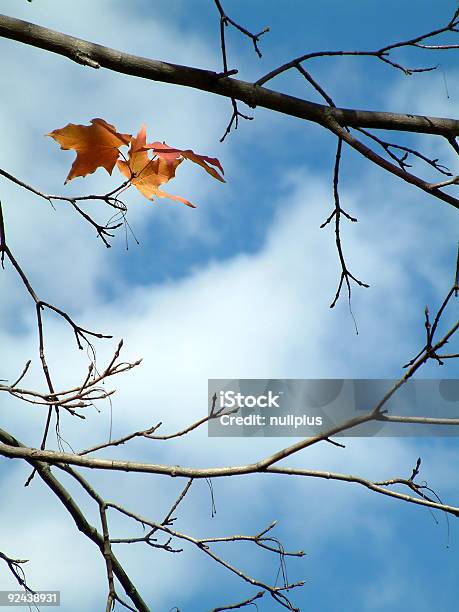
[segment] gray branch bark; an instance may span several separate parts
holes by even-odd
[[[334,119],[343,126],[392,130],[440,135],[451,138],[459,135],[459,120],[444,118],[352,109],[332,108],[291,96],[240,80],[221,76],[215,72],[187,66],[178,65],[129,54],[65,34],[28,22],[0,14],[0,36],[40,48],[66,57],[78,63],[94,68],[104,68],[117,72],[151,80],[189,87],[225,97],[239,100],[252,107],[258,106],[313,122],[326,127],[325,112],[332,113]]]

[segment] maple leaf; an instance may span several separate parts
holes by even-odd
[[[191,150],[183,150],[171,147],[164,143],[158,142],[154,142],[145,146],[145,148],[152,150],[158,157],[168,161],[172,161],[180,157],[188,159],[201,166],[212,176],[221,182],[225,182],[223,177],[224,171],[218,159],[196,154]],[[220,174],[211,166],[215,166],[222,172]]]
[[[65,183],[78,176],[85,176],[93,172],[99,167],[104,167],[110,175],[115,165],[127,178],[129,183],[138,189],[146,198],[151,199],[155,196],[180,201],[194,209],[194,205],[183,197],[169,194],[161,190],[160,186],[175,177],[175,170],[186,158],[204,168],[209,174],[221,182],[225,182],[223,175],[224,171],[218,159],[196,154],[190,149],[184,150],[171,147],[164,143],[156,142],[146,145],[146,128],[144,124],[134,138],[129,134],[118,133],[114,126],[99,118],[91,119],[91,126],[69,124],[61,129],[57,129],[47,134],[58,142],[64,150],[74,149],[77,154]],[[119,148],[124,145],[130,145],[127,159],[123,154],[123,160],[119,159],[120,153]]]
[[[168,198],[182,202],[188,206],[195,207],[191,202],[179,196],[169,194],[161,190],[160,186],[175,177],[175,172],[177,168],[183,160],[179,155],[175,155],[175,157],[151,159],[148,155],[148,147],[146,147],[146,128],[143,124],[137,136],[131,139],[128,161],[120,160],[117,163],[119,170],[130,180],[131,184],[139,190],[146,198],[151,199],[155,196],[163,198]]]
[[[91,126],[69,124],[63,128],[55,130],[47,134],[58,142],[64,150],[72,149],[77,152],[77,156],[65,181],[65,184],[77,176],[85,176],[92,173],[99,167],[104,167],[110,175],[119,157],[119,146],[128,145],[132,135],[118,133],[114,126],[99,118],[91,119]]]

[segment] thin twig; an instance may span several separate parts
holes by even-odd
[[[321,51],[304,54],[293,59],[266,74],[257,80],[255,84],[260,86],[290,69],[295,68],[301,63],[317,57],[343,57],[347,56],[364,57],[373,57],[403,72],[408,75],[418,72],[427,72],[436,69],[436,66],[423,68],[408,68],[388,58],[389,53],[395,49],[403,47],[421,47],[419,43],[423,40],[437,36],[447,32],[457,32],[458,16],[456,11],[453,17],[446,26],[428,32],[428,33],[409,39],[395,43],[390,44],[373,51]],[[453,49],[459,47],[456,45],[445,45],[440,47],[434,46],[426,46],[422,48],[436,50],[440,48],[445,49]]]

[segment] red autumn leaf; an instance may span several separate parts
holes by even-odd
[[[168,194],[158,188],[163,184],[175,177],[175,171],[178,166],[183,160],[177,156],[173,159],[166,159],[160,158],[154,159],[150,159],[147,152],[146,141],[146,128],[143,124],[137,136],[131,139],[129,153],[127,161],[119,160],[117,163],[119,170],[130,180],[131,184],[139,190],[146,198],[151,199],[155,196],[180,201],[189,206],[194,207],[190,202],[182,197]]]
[[[172,161],[180,157],[188,159],[201,166],[212,176],[221,182],[225,182],[224,178],[212,166],[217,167],[223,175],[224,173],[223,169],[218,159],[196,154],[191,150],[183,150],[171,147],[164,143],[158,142],[154,142],[145,146],[145,148],[150,149],[159,157],[168,161]]]
[[[61,149],[67,150],[72,149],[77,152],[77,156],[65,181],[65,184],[76,177],[93,173],[99,167],[104,167],[110,175],[119,156],[119,147],[129,144],[131,135],[118,133],[115,127],[102,119],[96,118],[91,120],[91,126],[69,124],[63,128],[55,130],[46,135],[53,137],[61,145]]]

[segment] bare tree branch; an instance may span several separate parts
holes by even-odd
[[[435,37],[448,32],[457,32],[458,20],[458,11],[456,10],[451,20],[443,27],[435,29],[419,36],[395,43],[390,44],[373,51],[321,51],[304,54],[289,61],[283,64],[262,77],[255,84],[262,85],[270,80],[291,69],[296,68],[303,62],[319,57],[373,57],[403,72],[408,75],[418,72],[428,72],[436,69],[436,66],[423,68],[408,68],[403,66],[399,63],[392,60],[388,57],[391,51],[404,47],[416,47],[425,49],[436,50],[441,49],[445,50],[458,48],[459,45],[424,45],[419,43],[424,40]]]
[[[343,128],[336,120],[333,115],[333,108],[327,108],[324,122],[330,130],[365,157],[379,166],[410,184],[414,185],[427,193],[434,195],[439,199],[446,202],[459,210],[459,200],[456,198],[425,181],[417,176],[410,173],[393,164],[376,153]]]
[[[267,89],[258,85],[230,78],[221,77],[221,73],[159,61],[129,54],[57,32],[41,26],[0,14],[0,36],[47,50],[69,58],[77,63],[105,68],[121,73],[156,81],[191,87],[226,97],[240,100],[253,107],[259,106],[324,125],[324,110],[329,107]],[[459,136],[459,120],[404,114],[336,108],[332,113],[333,118],[341,125],[442,135],[446,137]]]
[[[239,609],[248,605],[252,604],[255,600],[259,599],[264,596],[265,591],[258,591],[254,596],[247,599],[238,603],[230,604],[226,606],[214,608],[208,612],[221,612],[227,610]]]
[[[303,586],[304,582],[302,581],[295,583],[285,584],[281,587],[272,586],[266,583],[256,579],[226,561],[219,555],[209,547],[208,543],[215,542],[253,541],[256,545],[266,530],[256,536],[229,536],[224,538],[206,539],[198,538],[173,530],[166,526],[157,524],[142,516],[127,510],[117,504],[109,502],[107,506],[112,508],[144,525],[148,525],[178,539],[188,542],[194,545],[215,561],[243,580],[255,586],[261,587],[268,592],[276,601],[289,610],[297,611],[298,609],[293,607],[290,601],[281,591],[287,590],[288,591],[299,586]],[[296,553],[291,553],[292,556],[303,556],[303,550]],[[270,550],[281,555],[285,552],[270,548]]]
[[[34,470],[58,498],[70,514],[78,529],[100,549],[103,554],[105,544],[103,535],[93,526],[88,522],[84,514],[68,491],[52,473],[49,465],[37,460],[31,455],[27,460]],[[149,609],[141,597],[134,585],[129,578],[116,556],[112,553],[111,559],[113,571],[122,586],[135,605],[137,610],[141,612],[149,612]],[[0,430],[0,440],[13,448],[19,449],[24,447],[18,440],[3,430]],[[63,469],[71,471],[64,466],[59,466]],[[74,477],[77,472],[73,472]]]
[[[0,559],[4,561],[16,581],[20,587],[24,588],[27,592],[34,592],[27,584],[24,570],[22,566],[29,561],[28,560],[20,559],[13,558],[0,551]]]
[[[0,175],[21,187],[48,201],[52,206],[54,201],[62,201],[70,203],[77,212],[81,216],[95,228],[99,237],[100,237],[107,248],[111,246],[107,240],[115,235],[112,232],[123,225],[123,223],[110,221],[104,225],[100,224],[81,208],[78,203],[91,200],[101,200],[111,207],[118,211],[123,219],[127,209],[126,205],[117,197],[130,183],[129,179],[115,189],[108,193],[103,195],[93,195],[74,197],[68,197],[57,195],[46,194],[31,186],[4,170],[0,168]]]
[[[121,340],[113,357],[105,369],[100,373],[95,373],[95,368],[93,363],[90,364],[87,375],[82,383],[77,387],[52,393],[43,393],[28,389],[18,387],[17,384],[24,376],[31,362],[27,362],[26,367],[17,381],[11,385],[6,385],[0,384],[0,392],[5,392],[16,398],[21,399],[29,403],[46,406],[63,407],[73,414],[76,409],[85,408],[92,405],[96,400],[105,399],[111,396],[115,391],[109,391],[98,385],[103,382],[108,378],[127,371],[139,365],[142,360],[131,363],[117,362],[123,344]]]

